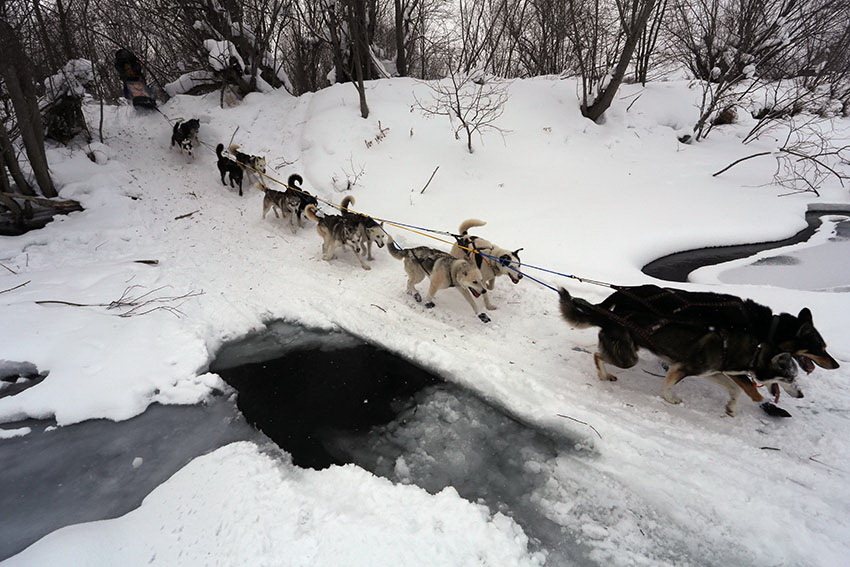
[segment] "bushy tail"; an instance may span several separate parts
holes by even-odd
[[[299,174],[295,173],[289,176],[287,183],[288,186],[295,189],[300,189],[300,187],[303,182],[303,178]]]
[[[579,298],[573,298],[567,290],[559,288],[561,314],[564,319],[577,328],[584,328],[594,326],[601,326],[607,322],[605,318],[594,311],[591,304]]]
[[[344,212],[349,211],[351,204],[352,206],[355,202],[355,198],[353,196],[349,195],[345,197],[344,197],[341,203],[341,207]]]
[[[219,143],[216,148],[216,152],[218,159],[222,159],[222,155],[224,148],[223,144]]]
[[[236,155],[234,154],[239,150],[240,146],[239,144],[232,144],[229,146],[229,150],[232,154]]]
[[[405,258],[406,256],[405,250],[399,247],[394,241],[391,235],[388,234],[387,248],[390,254],[393,258],[401,260]]]
[[[478,227],[486,225],[486,221],[484,221],[477,219],[467,219],[460,224],[459,230],[459,234],[464,235],[467,233],[470,228]]]
[[[318,210],[316,206],[312,204],[310,204],[305,207],[304,211],[307,218],[315,222],[319,222],[320,218],[316,215]]]

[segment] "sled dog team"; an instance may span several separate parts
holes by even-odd
[[[765,401],[759,389],[766,387],[777,404],[781,388],[796,399],[804,396],[796,381],[798,366],[810,374],[816,366],[826,369],[838,369],[839,363],[827,352],[825,341],[815,327],[810,310],[804,307],[797,315],[773,312],[769,307],[732,295],[643,285],[632,287],[614,287],[615,291],[598,305],[576,298],[563,288],[559,289],[561,316],[575,328],[598,327],[598,346],[593,358],[600,381],[618,380],[606,368],[605,363],[624,369],[636,366],[641,347],[659,357],[669,367],[660,392],[664,400],[675,405],[682,402],[671,389],[686,376],[701,376],[725,388],[730,396],[724,410],[733,417],[741,391],[757,402]],[[351,251],[364,270],[372,269],[364,260],[373,260],[373,246],[386,247],[393,258],[402,260],[407,279],[407,292],[419,303],[423,299],[416,286],[427,278],[429,283],[424,307],[433,308],[435,295],[443,289],[456,288],[484,324],[491,319],[476,306],[476,299],[482,298],[486,310],[496,309],[487,292],[493,290],[498,276],[507,276],[514,285],[521,280],[519,249],[511,251],[468,232],[487,223],[474,218],[463,221],[450,252],[423,246],[401,249],[378,222],[349,208],[356,202],[353,196],[346,196],[341,203],[341,214],[319,215],[317,198],[301,188],[304,179],[298,174],[290,175],[285,192],[268,188],[263,181],[267,161],[262,157],[242,153],[237,145],[231,145],[227,156],[221,143],[216,147],[221,184],[242,191],[242,180],[246,174],[264,193],[262,218],[270,211],[287,222],[293,234],[303,225],[303,216],[316,223],[316,231],[322,239],[322,258],[329,262],[340,249]],[[171,144],[192,158],[192,142],[200,123],[195,119],[174,124]],[[761,407],[771,415],[787,417],[791,414],[767,401]]]

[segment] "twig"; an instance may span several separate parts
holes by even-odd
[[[420,192],[420,194],[424,194],[424,192],[433,179],[436,173],[440,166],[439,167],[438,165],[432,173],[427,182]]]
[[[736,165],[744,161],[758,157],[770,155],[774,152],[771,151],[764,152],[760,152],[737,160],[721,170],[711,175],[715,177],[719,175],[730,169]]]
[[[185,218],[187,218],[198,212],[199,212],[199,210],[195,210],[195,211],[175,217],[174,220],[179,220]]]
[[[370,305],[379,309],[385,313],[386,313],[386,310],[380,306],[376,304],[372,303],[374,304],[370,304]]]
[[[763,450],[780,451],[781,449],[769,446],[763,446],[759,448]]]
[[[846,474],[850,474],[845,470],[841,468],[825,463],[815,458],[815,457],[820,455],[819,454],[815,454],[817,455],[810,456],[808,460],[815,462],[824,466],[831,469],[839,471]]]
[[[16,272],[4,264],[0,263],[0,267],[2,267],[4,268],[13,274],[16,274],[17,276],[17,272]]]
[[[134,297],[132,292],[141,286],[135,285],[126,288],[118,299],[109,303],[85,304],[71,302],[60,300],[42,300],[34,302],[39,305],[54,304],[81,307],[104,307],[108,310],[129,307],[127,311],[117,314],[121,317],[127,317],[143,315],[159,310],[164,310],[178,317],[184,314],[177,307],[170,305],[161,305],[167,302],[183,300],[202,295],[202,291],[192,291],[182,295],[176,296],[149,297],[153,294],[169,286],[162,286]]]
[[[556,414],[560,417],[564,418],[569,419],[578,423],[585,425],[589,427],[598,435],[601,440],[603,438],[602,437],[600,433],[591,425],[585,422],[569,416],[561,414]]]
[[[28,281],[8,289],[2,290],[0,290],[0,294],[8,292],[13,291],[16,289],[20,288],[32,282],[29,279]]]
[[[151,260],[135,260],[134,263],[139,263],[149,265],[157,265],[159,264],[159,260],[153,259]]]

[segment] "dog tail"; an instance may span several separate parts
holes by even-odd
[[[174,146],[176,142],[175,142],[181,122],[180,120],[179,120],[174,123],[173,129],[173,133],[171,141],[171,146]]]
[[[305,208],[304,211],[307,218],[315,222],[319,222],[320,218],[316,215],[318,210],[316,206],[312,204],[308,204]]]
[[[224,148],[223,144],[219,143],[216,148],[216,153],[218,158],[222,160],[223,155],[222,155]]]
[[[287,183],[288,186],[298,190],[303,182],[303,178],[299,174],[295,173],[289,176]]]
[[[349,195],[344,197],[341,203],[341,207],[344,212],[349,212],[350,206],[356,203],[354,196]]]
[[[602,326],[609,321],[604,319],[593,310],[592,305],[583,299],[577,298],[573,298],[567,290],[559,288],[560,302],[560,308],[563,318],[576,328],[585,328],[593,326]]]
[[[388,250],[390,254],[393,258],[401,260],[407,257],[406,250],[401,248],[400,246],[395,243],[391,235],[387,234],[388,238],[387,245]]]
[[[459,232],[462,236],[466,234],[470,228],[478,227],[486,225],[486,221],[484,221],[477,219],[467,219],[461,223],[459,228]]]
[[[239,144],[231,144],[229,147],[229,151],[232,153],[234,153],[239,150],[240,147]]]

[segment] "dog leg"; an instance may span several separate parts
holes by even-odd
[[[357,258],[361,266],[364,270],[371,270],[371,266],[370,266],[364,262],[362,257],[360,253],[360,250],[354,247],[351,247],[352,253],[353,251],[356,258]]]
[[[729,399],[725,407],[726,414],[733,418],[736,414],[737,404],[741,390],[731,378],[731,376],[721,373],[713,373],[713,374],[703,376],[707,379],[726,389],[729,394]]]
[[[745,392],[754,402],[762,402],[764,399],[754,382],[746,375],[728,374],[726,375]]]
[[[597,369],[599,379],[603,381],[616,381],[619,379],[617,377],[609,373],[605,367],[603,356],[599,351],[594,354],[594,363]]]
[[[670,368],[665,379],[662,389],[662,396],[667,403],[675,404],[679,404],[683,401],[672,393],[672,388],[688,375],[686,371],[678,364],[673,364]]]
[[[490,294],[483,294],[483,298],[485,306],[487,310],[495,310],[498,308],[491,302],[490,298]],[[487,288],[491,290],[492,290],[492,287]],[[486,283],[485,286],[486,288]]]

